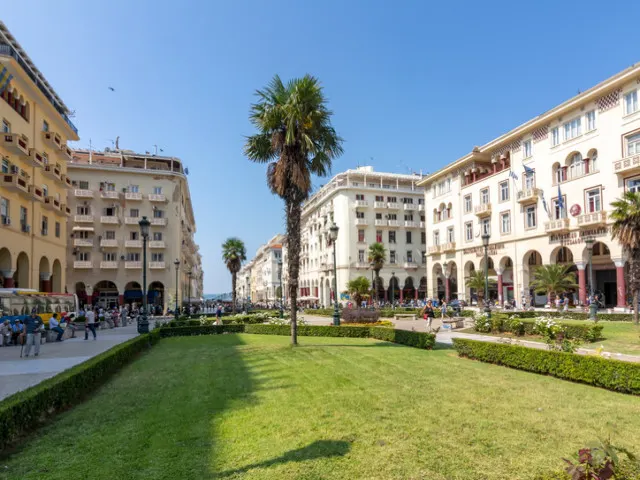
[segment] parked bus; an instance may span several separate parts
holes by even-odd
[[[19,289],[12,289],[0,288],[0,323],[8,319],[13,323],[16,319],[24,320],[30,315],[33,308],[36,308],[37,313],[46,324],[54,313],[60,313],[64,312],[73,313],[77,313],[79,309],[77,296],[75,294],[55,293],[39,292],[35,290]]]

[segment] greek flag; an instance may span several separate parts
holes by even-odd
[[[561,190],[560,187],[559,183],[558,185],[558,196],[557,205],[560,210],[561,215],[561,217],[564,209],[564,203]]]
[[[533,169],[523,164],[524,170],[525,170],[525,174],[530,175],[535,173]]]
[[[515,180],[513,181],[518,181],[518,177],[516,173],[512,170],[510,172],[510,176]]]
[[[0,94],[2,94],[10,82],[13,77],[9,72],[6,67],[4,65],[0,71]]]
[[[544,210],[545,210],[550,221],[551,218],[547,204],[543,191],[541,191],[540,194]]]

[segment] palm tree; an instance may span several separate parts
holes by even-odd
[[[332,112],[327,108],[327,102],[318,79],[309,75],[291,80],[286,84],[276,75],[267,87],[256,92],[258,101],[251,106],[250,120],[259,132],[247,138],[244,151],[249,159],[257,163],[267,163],[267,183],[272,192],[284,199],[286,216],[286,228],[289,256],[288,268],[289,286],[289,297],[291,301],[291,344],[297,344],[297,321],[296,308],[298,289],[302,202],[308,198],[312,190],[311,174],[323,177],[329,173],[334,159],[342,155],[342,140],[337,134],[331,123]]]
[[[368,255],[368,260],[372,265],[372,267],[375,273],[375,284],[374,282],[376,292],[377,294],[377,288],[379,284],[379,272],[384,266],[386,259],[386,250],[383,244],[379,242],[377,242],[370,245]]]
[[[550,302],[551,297],[566,292],[571,289],[578,287],[574,273],[568,271],[574,265],[561,264],[556,264],[542,265],[537,267],[533,275],[533,280],[529,285],[538,293],[547,293]]]
[[[485,279],[484,272],[480,270],[476,271],[474,269],[466,280],[466,286],[476,291],[476,294],[478,298],[478,305],[480,305],[480,299],[484,299]],[[496,281],[490,278],[489,277],[488,282],[489,289],[490,288],[496,285]]]
[[[629,265],[629,276],[630,282],[629,287],[633,295],[634,324],[639,324],[638,310],[638,306],[640,290],[640,193],[626,191],[622,198],[615,201],[610,205],[615,209],[611,212],[611,217],[614,221],[612,228],[612,238],[619,241],[628,257]]]
[[[348,282],[347,289],[352,296],[357,307],[360,308],[362,301],[362,297],[368,294],[371,286],[369,280],[364,276],[360,276]]]
[[[223,252],[222,256],[225,263],[232,276],[232,295],[233,311],[236,312],[236,277],[241,268],[242,262],[246,260],[246,249],[243,241],[236,237],[230,237],[222,245]]]

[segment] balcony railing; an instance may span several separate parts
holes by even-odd
[[[425,209],[425,205],[423,204],[418,204],[418,211],[424,211]]]
[[[410,228],[414,228],[418,227],[418,222],[414,221],[404,221],[404,226]]]
[[[375,219],[375,223],[374,221],[375,226],[387,226],[387,221],[383,219]]]
[[[73,265],[75,269],[89,269],[93,268],[93,265],[91,261],[75,261],[74,260]]]
[[[356,269],[369,269],[370,267],[369,263],[365,262],[356,262],[355,261],[354,266]]]
[[[545,223],[545,231],[548,233],[555,233],[564,232],[569,230],[570,223],[570,219],[567,218],[563,219],[555,220]]]
[[[167,219],[165,218],[151,218],[150,221],[152,226],[166,226],[167,224]]]
[[[368,205],[368,201],[364,200],[355,200],[354,204],[355,204],[356,207],[367,207]]]
[[[100,217],[100,222],[103,224],[119,224],[119,218],[116,216],[110,216],[104,215]]]
[[[125,261],[125,269],[141,269],[142,267],[142,262],[140,261]]]
[[[102,239],[100,242],[100,247],[118,247],[119,242],[118,241],[117,239]]]
[[[44,161],[43,156],[34,149],[32,149],[34,148],[30,149],[29,159],[32,165],[38,167],[44,167]]]
[[[149,248],[157,249],[161,249],[165,248],[165,242],[163,241],[149,241]]]
[[[420,221],[419,224],[419,228],[423,228],[425,227],[425,223],[424,221]]]
[[[355,221],[355,225],[366,225],[368,224],[367,219],[363,218],[356,218]]]
[[[418,209],[417,205],[410,203],[405,203],[404,206],[404,210],[415,211]]]
[[[59,149],[62,145],[62,141],[60,135],[54,132],[50,131],[46,131],[42,130],[42,138],[45,144],[50,147],[55,149]]]
[[[375,201],[374,204],[374,208],[377,209],[386,209],[387,207],[387,203],[383,201]]]
[[[68,217],[72,216],[71,215],[71,209],[65,204],[61,204],[61,211]]]
[[[143,244],[142,240],[126,240],[125,243],[125,247],[128,248],[142,248]]]
[[[149,201],[154,202],[166,202],[166,196],[163,194],[148,194],[148,197]]]
[[[400,208],[400,204],[396,202],[388,202],[387,205],[388,208],[391,209],[398,209]]]
[[[445,252],[451,252],[456,250],[456,243],[454,242],[448,242],[442,245],[442,251]]]
[[[399,227],[400,223],[398,220],[388,220],[388,225],[391,227]]]
[[[119,193],[115,191],[101,191],[100,194],[101,198],[106,199],[119,199]]]
[[[73,246],[76,247],[93,247],[93,240],[91,239],[85,239],[77,238],[73,240]]]
[[[44,175],[54,180],[62,182],[61,173],[61,169],[53,165],[45,165],[44,168]]]
[[[126,200],[135,201],[139,201],[143,199],[142,193],[136,192],[125,192],[125,198]]]
[[[4,147],[8,150],[13,154],[20,157],[28,157],[29,155],[28,138],[25,136],[17,134],[6,133],[2,135],[3,143]]]
[[[60,177],[62,177],[62,181],[64,182],[67,187],[71,187],[72,186],[72,182],[70,178],[66,175],[64,174]]]
[[[432,255],[434,254],[438,254],[442,252],[442,246],[440,245],[433,245],[435,246],[428,247],[428,254]]]
[[[35,199],[41,202],[44,202],[45,197],[42,188],[35,186],[31,185],[30,187],[29,185],[29,189]]]
[[[633,155],[614,161],[614,172],[617,174],[629,174],[640,173],[640,155]]]
[[[124,223],[127,225],[138,225],[140,220],[140,218],[138,217],[125,217],[124,219]]]
[[[483,217],[491,215],[491,203],[484,203],[486,204],[481,204],[476,206],[474,210],[475,215],[479,217]]]
[[[93,223],[94,219],[93,215],[75,215],[74,218],[74,222],[79,223]]]
[[[100,268],[103,269],[117,269],[118,267],[118,262],[116,261],[101,261],[100,264]]]
[[[578,216],[577,219],[578,225],[581,227],[589,227],[606,224],[607,216],[607,211],[599,211],[597,212],[588,213]]]
[[[10,189],[22,194],[27,197],[30,196],[29,187],[26,179],[16,174],[3,174],[2,177],[2,186],[8,189]]]
[[[540,194],[540,188],[526,188],[518,192],[517,197],[518,202],[522,204],[532,203],[536,203]]]
[[[94,196],[94,192],[90,190],[86,189],[75,189],[74,192],[74,196],[78,198],[93,198]]]
[[[67,161],[71,161],[72,159],[72,151],[70,147],[69,147],[65,144],[63,144],[60,149],[61,154],[63,158]]]
[[[407,269],[416,269],[418,268],[418,264],[417,263],[412,261],[407,261],[409,262],[404,262],[404,268]]]
[[[165,262],[163,261],[154,261],[156,262],[151,261],[153,262],[149,262],[149,268],[152,269],[165,269]]]

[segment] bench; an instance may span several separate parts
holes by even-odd
[[[412,314],[406,313],[408,314],[394,314],[394,320],[407,319],[416,320],[417,315],[416,314]]]
[[[450,318],[442,319],[443,326],[444,325],[449,325],[451,329],[458,328],[463,328],[464,326],[464,322],[465,318],[463,317],[454,317]]]
[[[68,326],[64,328],[64,332],[62,338],[64,340],[75,337],[74,327]],[[46,334],[41,337],[46,338],[47,343],[51,342],[55,342],[58,334],[57,332],[50,330],[46,330]],[[80,328],[74,324],[76,330]]]

